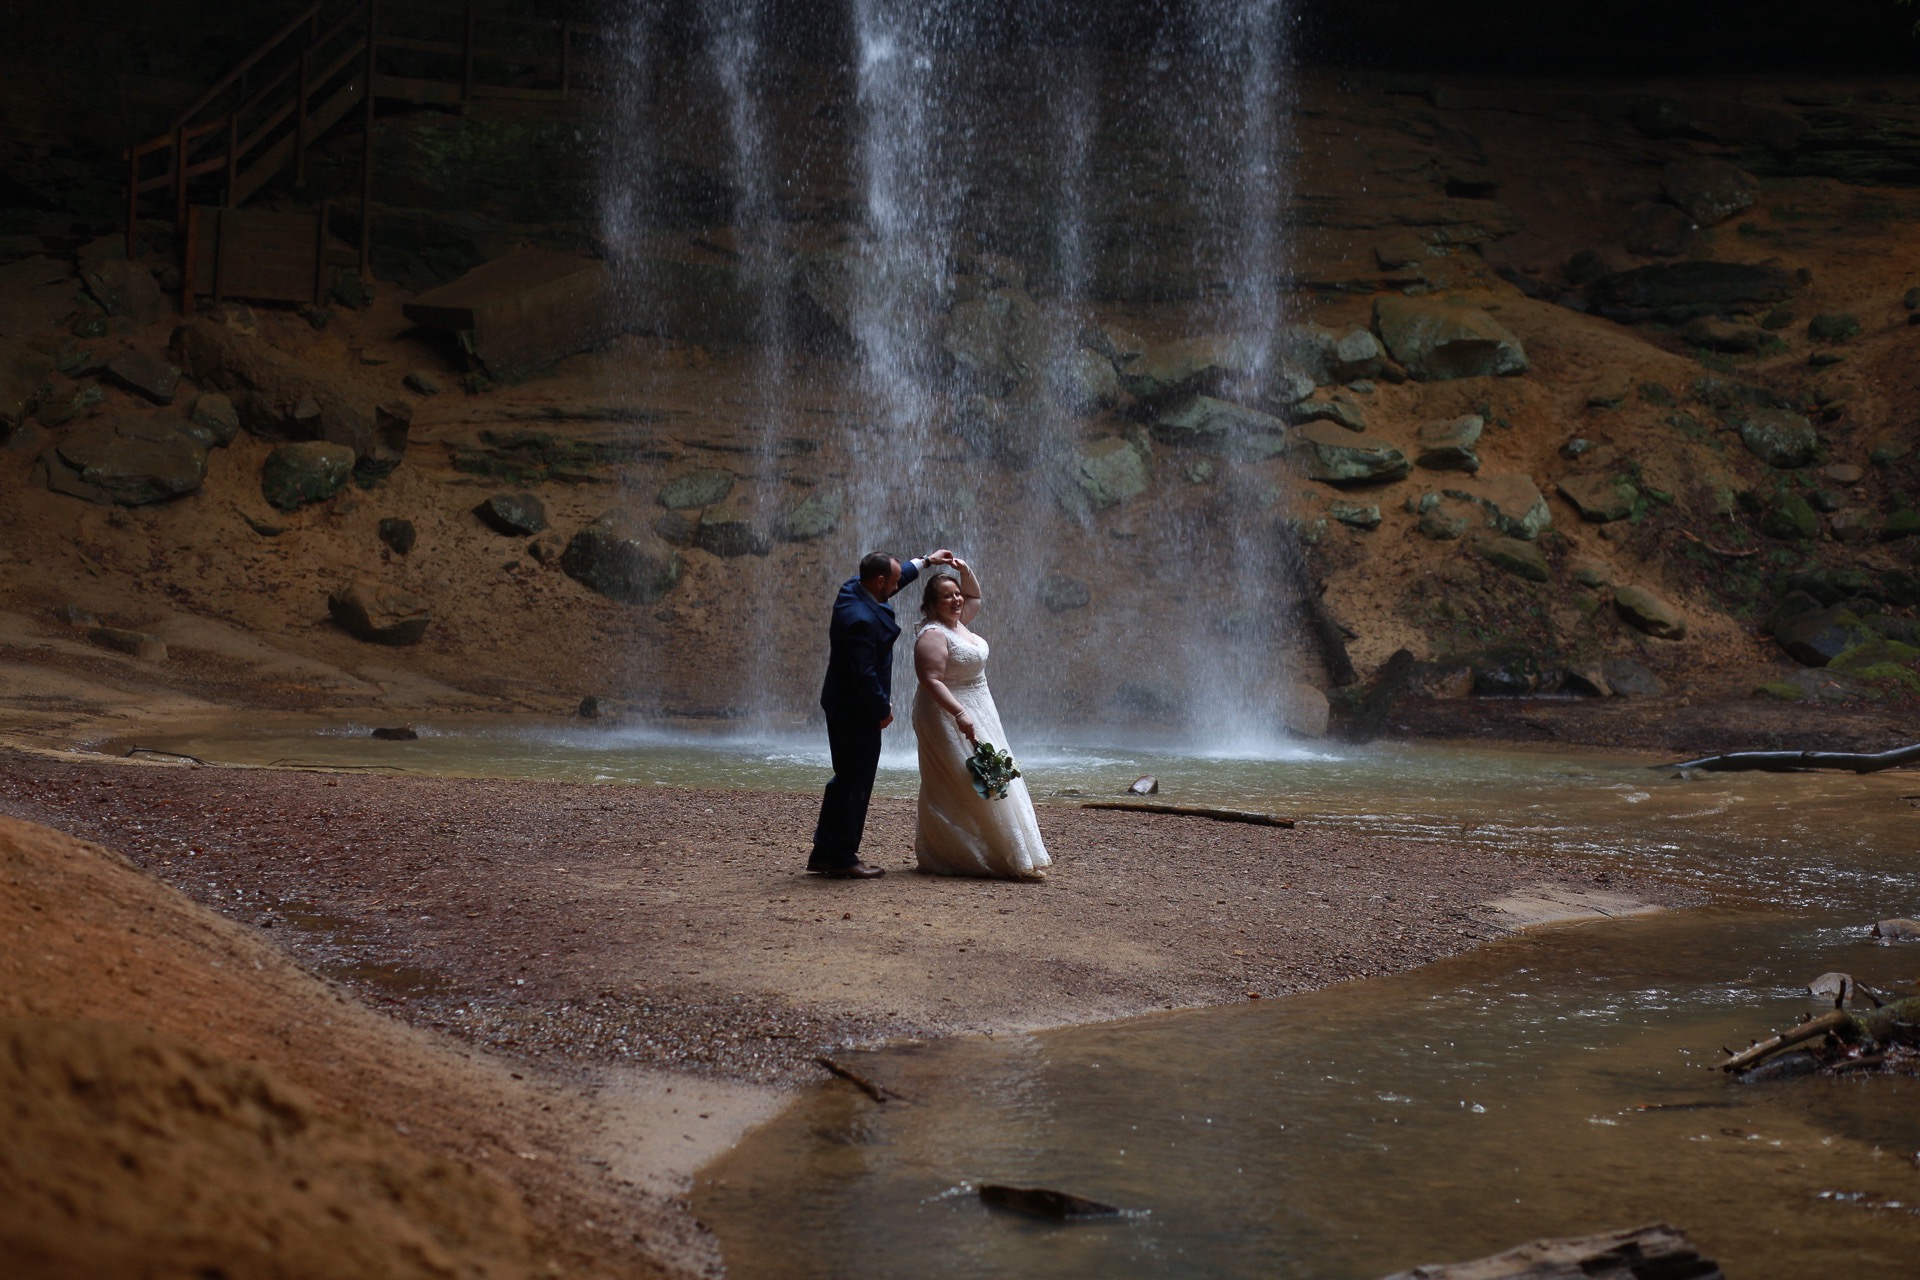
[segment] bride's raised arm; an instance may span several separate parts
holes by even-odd
[[[967,561],[956,556],[951,563],[958,576],[963,599],[960,617],[961,625],[970,625],[982,610],[982,592],[974,571]]]

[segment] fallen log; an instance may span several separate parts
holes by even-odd
[[[1218,821],[1233,822],[1292,829],[1295,825],[1295,820],[1259,812],[1168,804],[1110,801],[1091,801],[1080,804],[1082,809],[1120,810],[1203,818]]]
[[[1737,752],[1704,757],[1671,765],[1662,765],[1653,767],[1709,771],[1767,771],[1780,772],[1827,769],[1865,773],[1881,771],[1920,761],[1920,743],[1878,753],[1859,753],[1804,751],[1761,751]]]
[[[1920,997],[1906,997],[1859,1012],[1837,1008],[1729,1056],[1721,1065],[1724,1071],[1744,1075],[1762,1069],[1768,1061],[1806,1044],[1819,1067],[1830,1069],[1892,1047],[1911,1049],[1920,1045]]]
[[[1460,1263],[1423,1265],[1388,1277],[1384,1280],[1724,1280],[1723,1273],[1715,1261],[1702,1257],[1679,1229],[1661,1223],[1635,1229],[1582,1237],[1538,1240],[1496,1255]]]

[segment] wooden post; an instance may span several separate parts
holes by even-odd
[[[238,156],[238,119],[237,110],[228,114],[227,122],[226,186],[224,204],[230,208],[236,203]]]
[[[463,111],[472,101],[474,85],[474,73],[475,7],[471,1],[466,5],[463,62],[462,89],[462,105]]]
[[[231,209],[222,208],[214,212],[215,239],[213,265],[212,297],[217,305],[224,300],[224,267],[227,254],[227,238],[225,224]]]
[[[315,264],[315,280],[313,302],[317,307],[325,299],[328,229],[331,205],[331,200],[322,200],[318,211]]]
[[[306,181],[307,122],[309,97],[311,89],[312,36],[310,32],[308,45],[301,51],[295,118],[295,189],[304,189]]]
[[[187,187],[187,150],[186,129],[184,124],[176,129],[174,141],[175,220],[176,232],[184,228],[188,206]]]
[[[363,279],[370,279],[371,229],[371,187],[374,159],[374,120],[378,0],[366,0],[366,57],[365,61],[363,167],[361,201],[359,272]]]
[[[190,317],[194,313],[197,266],[197,238],[198,210],[190,207],[187,221],[185,243],[182,253],[182,279],[180,299],[182,314]]]
[[[135,258],[136,227],[138,218],[138,203],[140,176],[140,148],[135,144],[129,151],[128,192],[126,231],[126,257],[130,260]]]

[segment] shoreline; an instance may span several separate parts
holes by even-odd
[[[875,883],[832,882],[804,875],[801,830],[817,804],[815,795],[95,761],[0,749],[0,812],[98,842],[127,859],[160,894],[170,885],[302,970],[338,984],[352,1005],[448,1054],[541,1086],[563,1135],[549,1145],[586,1161],[588,1187],[573,1185],[578,1169],[532,1180],[527,1198],[545,1227],[617,1273],[639,1253],[670,1274],[709,1272],[719,1255],[684,1200],[695,1173],[809,1084],[826,1078],[814,1055],[945,1037],[1041,1030],[1279,996],[1408,969],[1477,947],[1547,918],[1693,903],[1697,896],[1647,878],[1593,876],[1573,859],[1522,856],[1312,825],[1290,830],[1042,804],[1039,819],[1062,872],[1042,886],[921,876],[910,872],[912,801],[875,799],[867,855],[891,872]],[[602,1229],[613,1211],[563,1208],[581,1197],[605,1203],[637,1193],[644,1225],[611,1238]],[[405,1112],[398,1096],[357,1098],[360,1110]]]

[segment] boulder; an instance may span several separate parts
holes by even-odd
[[[1378,504],[1362,504],[1343,502],[1333,502],[1328,510],[1328,516],[1333,520],[1353,528],[1368,530],[1376,529],[1382,523],[1382,513]]]
[[[1086,607],[1091,601],[1091,592],[1086,583],[1081,580],[1055,571],[1043,577],[1039,585],[1039,594],[1042,605],[1051,612],[1062,613]]]
[[[1791,492],[1781,494],[1769,506],[1762,518],[1761,531],[1767,536],[1784,541],[1813,541],[1819,536],[1820,526],[1818,515],[1803,496]]]
[[[116,416],[91,420],[72,429],[56,446],[42,455],[47,468],[47,486],[57,492],[130,506],[158,502],[198,490],[206,474],[207,450],[180,419]]]
[[[1487,525],[1499,533],[1529,541],[1536,539],[1551,526],[1551,512],[1546,500],[1530,477],[1515,472],[1482,477],[1472,482],[1461,482],[1463,487],[1453,492],[1458,496],[1477,503],[1484,510]]]
[[[415,369],[405,375],[403,383],[406,388],[424,396],[432,396],[440,394],[444,388],[438,377],[427,370]]]
[[[329,612],[335,623],[350,634],[363,641],[392,646],[412,645],[421,639],[431,619],[427,602],[401,589],[362,579],[357,579],[331,592],[328,601]]]
[[[43,396],[36,418],[40,425],[51,428],[65,425],[95,406],[104,402],[104,392],[97,382],[88,379],[75,384],[70,393]],[[195,426],[194,433],[204,446],[211,447],[219,443],[212,432]],[[8,429],[0,426],[0,439]]]
[[[306,441],[279,445],[269,455],[263,468],[261,482],[263,496],[280,511],[293,511],[304,505],[331,498],[345,486],[352,474],[355,456],[349,447],[322,441]]]
[[[717,556],[731,558],[749,554],[764,556],[771,551],[772,539],[766,530],[746,514],[726,506],[712,506],[703,511],[692,532],[692,544]]]
[[[112,357],[106,365],[106,372],[114,381],[158,405],[171,405],[183,370],[174,365],[141,351],[128,349]]]
[[[1845,651],[1878,639],[1877,634],[1865,626],[1857,614],[1842,606],[1834,606],[1802,612],[1777,620],[1772,627],[1774,641],[1789,655],[1804,666],[1823,667]]]
[[[1384,440],[1351,432],[1328,422],[1311,422],[1294,429],[1292,452],[1300,458],[1306,474],[1310,479],[1336,485],[1356,485],[1386,482],[1403,479],[1412,468],[1404,453]]]
[[[597,593],[625,603],[644,604],[660,598],[678,581],[684,565],[680,558],[634,515],[615,508],[574,534],[560,560],[565,573]]]
[[[1605,375],[1588,390],[1585,402],[1587,407],[1610,409],[1620,407],[1632,393],[1634,384],[1631,375],[1623,371],[1615,371]]]
[[[1807,333],[1812,340],[1827,342],[1843,342],[1858,336],[1861,331],[1861,323],[1855,315],[1840,313],[1822,313],[1816,315],[1808,322]]]
[[[1614,592],[1614,606],[1621,618],[1639,630],[1655,638],[1677,640],[1684,638],[1687,630],[1684,618],[1674,606],[1644,588],[1629,585],[1617,587]]]
[[[1551,571],[1544,555],[1535,543],[1509,537],[1480,537],[1473,543],[1474,549],[1489,562],[1506,571],[1529,581],[1546,582],[1551,579]]]
[[[1285,423],[1270,415],[1208,396],[1196,395],[1175,401],[1152,417],[1150,431],[1156,439],[1168,444],[1272,457],[1286,449]]]
[[[47,392],[52,364],[47,357],[15,341],[0,338],[0,441],[4,439],[23,424],[34,412]]]
[[[486,524],[497,532],[511,536],[530,536],[549,527],[544,505],[536,495],[525,492],[496,494],[481,502],[475,509],[475,514]]]
[[[1104,509],[1145,491],[1149,482],[1149,471],[1141,450],[1124,438],[1110,437],[1082,446],[1074,457],[1071,474],[1074,489],[1066,497],[1068,507],[1096,510]]]
[[[1331,351],[1331,370],[1336,381],[1347,382],[1372,378],[1378,374],[1385,359],[1385,353],[1372,331],[1356,327],[1339,336]]]
[[[1356,433],[1366,430],[1365,414],[1360,405],[1344,394],[1337,394],[1326,399],[1304,400],[1291,406],[1287,412],[1288,421],[1298,424],[1313,421],[1331,422]]]
[[[948,314],[941,342],[958,372],[978,390],[994,396],[1006,395],[1041,369],[1048,347],[1043,317],[1033,300],[1017,288],[1000,288],[981,298],[957,303]]]
[[[1282,719],[1288,733],[1298,737],[1319,738],[1326,736],[1329,728],[1331,712],[1329,700],[1324,692],[1313,686],[1297,681],[1289,684],[1283,693],[1281,709]]]
[[[857,252],[826,250],[802,255],[790,281],[795,303],[802,316],[801,332],[817,332],[834,346],[847,350],[859,346],[863,324],[924,323],[932,317],[945,286],[934,266],[905,255],[867,257]]]
[[[836,526],[842,513],[844,500],[841,491],[835,487],[812,491],[798,501],[783,507],[774,520],[771,532],[776,539],[786,542],[808,541],[826,535]]]
[[[1702,156],[1668,162],[1662,173],[1662,192],[1701,227],[1711,226],[1753,205],[1759,194],[1759,181],[1744,170],[1727,161]]]
[[[1606,523],[1628,518],[1632,513],[1638,494],[1633,482],[1623,477],[1601,474],[1590,474],[1564,477],[1557,483],[1558,490],[1576,509],[1584,520],[1593,523]]]
[[[1484,428],[1484,420],[1479,414],[1469,414],[1456,418],[1426,423],[1419,427],[1416,434],[1420,447],[1416,460],[1418,465],[1426,469],[1477,472],[1481,464],[1474,447]]]
[[[1588,284],[1588,299],[1594,311],[1609,318],[1630,321],[1650,319],[1681,321],[1695,316],[1750,309],[1791,298],[1794,278],[1782,267],[1703,260],[1688,260],[1640,267],[1601,276]]]
[[[1525,373],[1529,365],[1519,340],[1484,311],[1454,299],[1381,295],[1374,303],[1374,327],[1389,352],[1415,379],[1432,380]]]
[[[395,553],[404,556],[410,552],[417,540],[417,532],[412,520],[396,517],[385,517],[378,522],[378,536],[381,542]]]
[[[198,384],[227,392],[242,425],[269,440],[319,439],[350,448],[357,458],[376,458],[385,463],[396,463],[404,450],[411,412],[395,405],[384,409],[353,386],[336,385],[314,367],[259,340],[250,330],[232,327],[211,316],[200,316],[174,330],[170,356]],[[297,414],[304,404],[309,412]]]
[[[1643,203],[1632,208],[1623,241],[1630,252],[1644,257],[1675,257],[1685,252],[1693,238],[1696,228],[1693,219],[1679,209],[1667,204]]]
[[[1819,456],[1822,439],[1807,417],[1782,409],[1759,409],[1745,414],[1740,429],[1741,440],[1754,455],[1776,469],[1789,470],[1808,465]]]
[[[668,482],[657,494],[657,502],[670,510],[679,510],[705,507],[720,502],[732,489],[736,479],[733,472],[722,469],[705,469],[684,474]]]
[[[166,308],[166,300],[150,268],[118,258],[90,260],[82,265],[82,278],[89,292],[108,314],[138,329],[161,320]]]
[[[577,709],[578,716],[583,719],[605,721],[617,721],[625,715],[625,707],[621,702],[613,698],[601,695],[588,695],[582,699]]]
[[[1124,389],[1111,361],[1094,350],[1081,346],[1055,362],[1050,366],[1049,387],[1056,402],[1073,412],[1087,414],[1114,406],[1124,397]]]
[[[1626,658],[1609,658],[1602,665],[1601,670],[1614,696],[1625,697],[1658,697],[1665,695],[1666,687],[1660,678],[1639,662]]]
[[[1419,506],[1419,517],[1416,527],[1423,536],[1435,541],[1453,541],[1463,538],[1472,527],[1478,512],[1474,505],[1458,499],[1443,498],[1439,495],[1428,494]]]
[[[218,445],[230,444],[237,436],[240,428],[239,417],[229,397],[219,392],[207,392],[197,397],[189,418],[193,423],[206,429]]]
[[[1687,324],[1682,336],[1693,345],[1709,350],[1737,354],[1749,354],[1760,350],[1768,340],[1769,336],[1766,330],[1750,325],[1735,323],[1710,316],[1698,316]]]
[[[1233,336],[1207,336],[1153,346],[1119,370],[1122,384],[1130,394],[1149,400],[1187,393],[1212,393],[1264,366],[1260,345],[1251,339]]]

